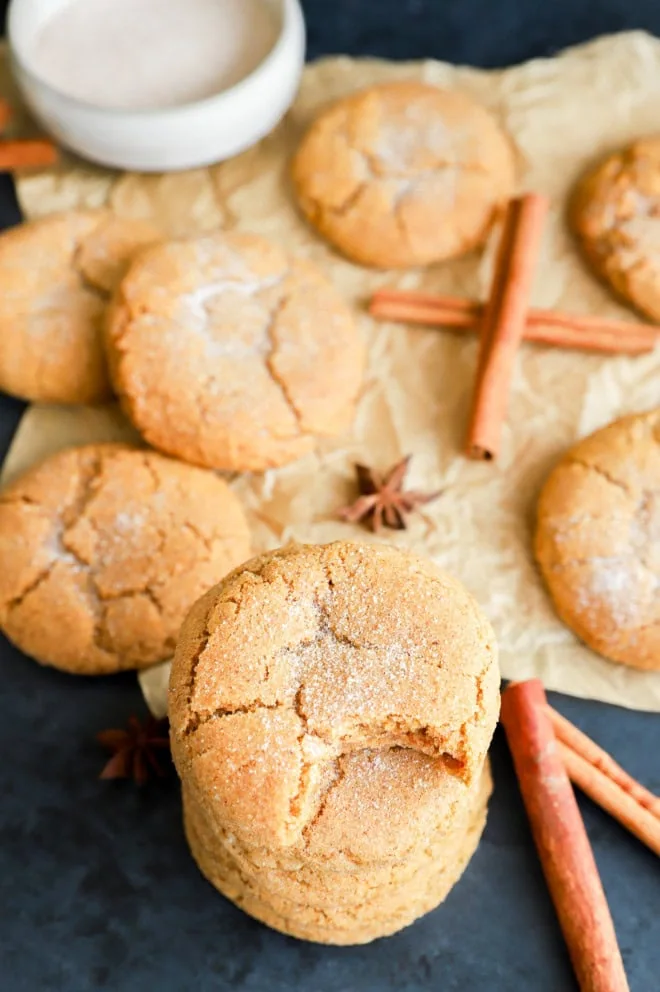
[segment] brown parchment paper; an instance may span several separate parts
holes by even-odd
[[[660,352],[637,358],[605,358],[525,344],[520,354],[501,457],[496,464],[471,463],[460,456],[475,370],[476,343],[441,331],[375,323],[362,314],[361,323],[369,345],[369,368],[352,433],[301,461],[265,475],[237,477],[232,483],[248,510],[257,551],[292,540],[325,542],[340,538],[378,539],[333,517],[335,510],[354,495],[352,464],[357,458],[382,469],[412,452],[411,487],[433,490],[443,486],[445,494],[402,534],[386,533],[386,540],[422,552],[464,581],[481,603],[496,629],[505,677],[541,676],[547,687],[640,709],[660,711],[660,674],[640,673],[607,662],[585,648],[557,619],[532,561],[530,539],[536,493],[553,462],[570,443],[619,415],[660,405]],[[553,204],[534,293],[535,305],[612,316],[630,316],[589,273],[578,256],[565,225],[566,196],[580,172],[593,159],[631,139],[660,130],[660,41],[638,32],[604,38],[556,57],[494,73],[431,62],[399,64],[332,57],[307,67],[295,106],[279,129],[257,147],[227,163],[207,169],[160,176],[109,173],[71,159],[55,170],[17,178],[18,196],[27,218],[60,209],[107,204],[120,215],[153,219],[174,236],[220,228],[249,230],[270,237],[318,262],[358,310],[371,291],[384,282],[479,297],[487,291],[493,243],[483,253],[436,268],[395,275],[365,270],[337,257],[296,214],[287,179],[287,163],[301,133],[322,105],[359,87],[390,79],[413,78],[460,88],[493,109],[514,138],[520,157],[522,187],[548,192]],[[133,436],[117,411],[32,407],[25,415],[4,469],[9,477],[52,449],[91,439]],[[140,676],[148,704],[158,713],[164,711],[167,665]]]

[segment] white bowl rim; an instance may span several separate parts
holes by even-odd
[[[292,23],[299,22],[303,29],[304,39],[304,20],[299,0],[280,0],[282,12],[280,28],[277,39],[265,58],[245,77],[229,87],[201,100],[191,101],[171,107],[128,109],[101,106],[69,94],[46,81],[27,65],[14,40],[13,25],[19,0],[10,0],[6,17],[6,33],[11,57],[15,59],[21,71],[36,84],[68,104],[86,112],[91,112],[110,119],[128,119],[143,120],[148,118],[166,121],[185,116],[193,110],[216,110],[242,96],[243,92],[258,85],[285,48],[288,31]]]

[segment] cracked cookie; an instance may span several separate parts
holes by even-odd
[[[491,789],[490,773],[486,767],[476,790],[472,788],[470,804],[441,847],[431,853],[423,852],[413,868],[401,878],[401,865],[385,866],[378,874],[378,880],[373,884],[373,869],[356,869],[347,874],[321,871],[314,883],[302,885],[293,872],[285,896],[274,869],[251,874],[234,857],[234,847],[207,823],[199,803],[191,803],[184,792],[184,821],[187,839],[200,870],[214,886],[243,909],[267,925],[295,937],[322,943],[345,945],[365,943],[396,932],[439,905],[461,876],[477,846],[485,825],[488,799]],[[387,815],[388,805],[384,802],[373,809],[370,823]],[[353,817],[354,829],[364,811],[356,810]],[[407,806],[407,821],[416,807]],[[399,800],[398,806],[404,809],[404,800]]]
[[[383,84],[344,98],[321,114],[305,136],[293,162],[293,180],[300,207],[313,226],[342,253],[360,264],[386,268],[422,266],[454,257],[475,248],[484,241],[500,205],[514,193],[515,167],[512,144],[491,115],[481,106],[463,94],[412,81]]]
[[[560,618],[591,648],[608,659],[639,669],[660,670],[660,410],[624,417],[577,443],[551,472],[540,496],[534,552]]]
[[[183,625],[172,669],[169,706],[173,754],[183,785],[186,827],[195,859],[213,884],[266,923],[298,936],[336,943],[365,942],[404,926],[443,898],[471,854],[483,826],[489,783],[485,757],[499,712],[499,678],[496,650],[490,626],[463,587],[429,562],[388,546],[341,543],[325,546],[291,546],[255,559],[234,571],[195,604]]]
[[[325,800],[294,845],[283,849],[247,845],[236,833],[220,829],[209,821],[216,839],[246,879],[258,888],[266,878],[269,896],[291,901],[304,900],[307,905],[324,907],[330,897],[336,906],[349,906],[388,885],[409,883],[444,856],[450,844],[459,843],[474,811],[484,806],[492,788],[488,767],[469,786],[438,766],[436,759],[408,748],[396,747],[385,750],[360,750],[340,756],[328,777]],[[200,804],[193,790],[183,786],[184,805],[196,813]],[[369,836],[357,825],[369,819]],[[415,821],[410,823],[410,808],[415,810]]]
[[[637,141],[607,158],[580,180],[572,198],[570,219],[583,251],[594,270],[626,301],[656,321],[660,321],[660,136]]]
[[[101,444],[65,450],[46,459],[0,492],[0,628],[23,651],[38,661],[73,673],[102,674],[148,666],[172,655],[180,626],[191,603],[249,554],[249,533],[242,507],[225,482],[213,474],[151,452],[116,444]]]
[[[142,254],[132,265],[117,294],[107,324],[107,345],[113,382],[129,418],[151,445],[192,463],[225,470],[262,470],[284,464],[312,451],[317,437],[338,434],[350,425],[363,371],[365,351],[350,311],[322,275],[308,262],[287,255],[277,246],[250,234],[226,233],[164,244]]]
[[[20,226],[0,234],[0,389],[28,400],[53,403],[92,404],[107,400],[111,394],[102,339],[102,327],[107,301],[136,251],[158,240],[158,233],[147,222],[121,219],[104,210],[55,214]]]

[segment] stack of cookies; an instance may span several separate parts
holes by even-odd
[[[492,630],[463,587],[430,563],[390,547],[341,543],[325,546],[293,546],[258,558],[237,569],[196,603],[183,626],[171,677],[170,708],[173,754],[182,781],[185,825],[192,852],[203,873],[218,889],[252,915],[278,930],[304,939],[335,944],[363,943],[399,930],[442,901],[463,870],[481,837],[491,785],[485,755],[498,717],[499,676]]]

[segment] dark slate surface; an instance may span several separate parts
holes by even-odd
[[[309,992],[571,992],[575,985],[533,848],[504,742],[498,734],[493,750],[496,791],[484,839],[463,880],[440,909],[400,935],[365,948],[327,949],[286,939],[258,925],[222,899],[199,877],[183,842],[176,782],[157,784],[142,793],[124,785],[98,783],[96,776],[104,757],[93,741],[97,729],[123,724],[130,713],[144,711],[134,677],[81,681],[37,667],[4,642],[0,642],[0,797],[0,986],[10,992],[66,992],[163,990]],[[660,33],[660,3],[648,2],[555,0],[538,8],[526,0],[306,0],[311,54],[344,51],[399,57],[433,56],[486,66],[501,65],[545,54],[606,31],[642,26]],[[588,801],[580,801],[615,919],[633,992],[656,992],[660,986],[660,872],[657,859]],[[660,791],[660,717],[555,696],[554,703],[649,786]],[[0,458],[6,451],[21,405],[0,396]],[[0,180],[0,225],[7,226],[18,219],[10,183]]]

